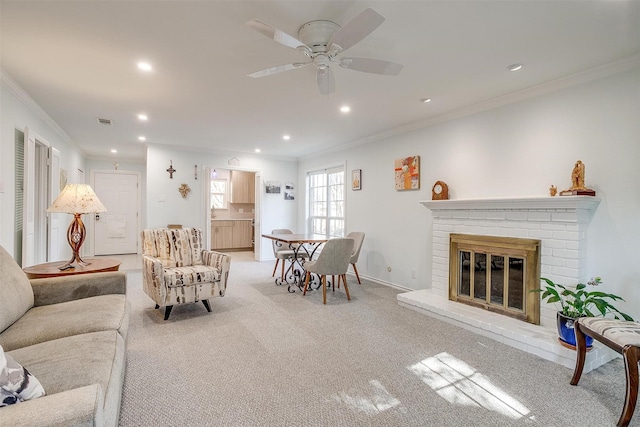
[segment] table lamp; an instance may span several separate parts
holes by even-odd
[[[74,218],[68,228],[67,233],[67,240],[73,252],[71,260],[58,269],[65,270],[73,267],[72,264],[75,260],[82,267],[90,264],[82,260],[79,253],[81,247],[86,237],[86,230],[81,218],[81,214],[106,212],[106,209],[88,184],[67,184],[46,212],[55,213],[66,213],[73,214]]]

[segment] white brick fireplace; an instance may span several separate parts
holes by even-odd
[[[432,248],[432,279],[431,288],[397,295],[399,304],[416,310],[571,368],[575,365],[575,351],[566,348],[557,343],[556,320],[556,309],[553,304],[540,303],[540,325],[535,325],[448,300],[449,272],[449,234],[455,233],[536,239],[541,240],[541,275],[562,284],[572,285],[587,279],[590,272],[587,265],[587,229],[592,216],[600,201],[598,197],[582,196],[426,201],[420,203],[431,210],[433,219]],[[617,354],[595,342],[593,350],[588,353],[585,368],[587,372],[613,359]]]

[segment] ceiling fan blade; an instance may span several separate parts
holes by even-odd
[[[317,71],[317,82],[319,90],[321,94],[326,95],[334,92],[335,88],[335,83],[334,79],[333,74],[330,68],[326,68],[322,69],[319,68]]]
[[[385,18],[369,7],[350,21],[334,34],[329,44],[331,56],[343,51],[356,44],[362,40],[384,22]]]
[[[368,58],[356,57],[342,57],[338,62],[341,67],[353,70],[375,74],[390,75],[398,75],[403,68],[402,64],[381,60]]]
[[[246,75],[250,77],[257,78],[267,76],[294,69],[299,68],[312,64],[312,62],[307,63],[294,63],[282,65],[277,66],[258,71]]]
[[[301,49],[310,50],[306,45],[294,37],[267,23],[257,20],[251,20],[246,23],[247,26],[283,45],[295,49]]]

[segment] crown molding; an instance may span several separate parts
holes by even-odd
[[[435,117],[410,123],[393,129],[323,150],[322,153],[328,153],[341,151],[413,131],[474,114],[493,109],[498,107],[517,102],[585,83],[627,71],[640,66],[640,55],[635,55],[620,60],[579,72],[575,74],[517,91],[451,111]],[[308,159],[317,156],[318,152],[299,157],[302,159]]]
[[[0,84],[7,89],[22,102],[25,106],[48,126],[62,137],[62,139],[85,155],[84,151],[80,147],[42,108],[17,82],[14,81],[4,69],[0,66]]]

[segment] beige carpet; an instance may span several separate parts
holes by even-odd
[[[207,313],[202,303],[175,307],[167,322],[142,290],[140,270],[127,273],[132,312],[128,346],[128,360],[120,421],[122,426],[570,426],[598,426],[615,425],[624,399],[624,373],[620,359],[584,375],[578,388],[569,385],[571,370],[397,305],[397,290],[369,282],[359,285],[350,277],[351,302],[341,290],[328,294],[327,306],[323,306],[321,292],[315,291],[303,297],[300,292],[288,293],[286,287],[276,286],[270,276],[274,264],[253,262],[240,254],[233,259],[226,297],[211,300],[212,313]],[[632,423],[640,424],[638,413]]]

